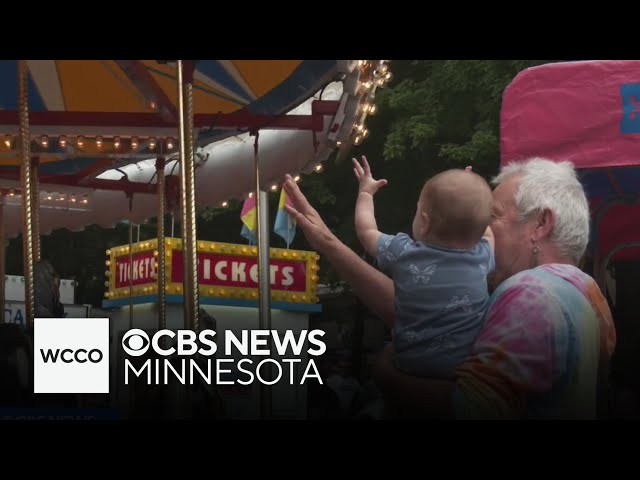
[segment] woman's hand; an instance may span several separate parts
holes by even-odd
[[[333,245],[337,240],[335,236],[326,225],[316,210],[312,207],[291,176],[287,174],[285,178],[284,188],[294,207],[285,204],[286,211],[295,219],[297,224],[302,230],[311,247],[323,253]]]

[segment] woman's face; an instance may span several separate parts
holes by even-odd
[[[501,183],[493,192],[493,210],[491,226],[495,239],[495,252],[496,268],[492,278],[494,288],[512,275],[529,268],[531,264],[531,252],[533,247],[532,234],[535,229],[535,218],[518,222],[515,200],[515,194],[519,184],[519,177],[515,174]]]

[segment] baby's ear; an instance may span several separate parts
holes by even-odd
[[[427,213],[423,211],[420,214],[422,218],[423,222],[422,229],[422,235],[424,236],[428,234],[431,228],[431,224],[430,219]]]

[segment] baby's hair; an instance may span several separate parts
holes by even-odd
[[[480,176],[470,171],[458,169],[442,172],[429,179],[425,184],[421,192],[422,204],[425,212],[429,218],[432,234],[441,241],[448,242],[461,242],[471,244],[478,242],[482,237],[491,219],[492,207],[492,193],[489,184]]]

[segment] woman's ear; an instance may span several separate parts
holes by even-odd
[[[553,230],[555,223],[555,215],[550,209],[546,208],[539,213],[535,216],[534,231],[533,230],[532,241],[535,242],[539,242],[544,240],[548,238]]]

